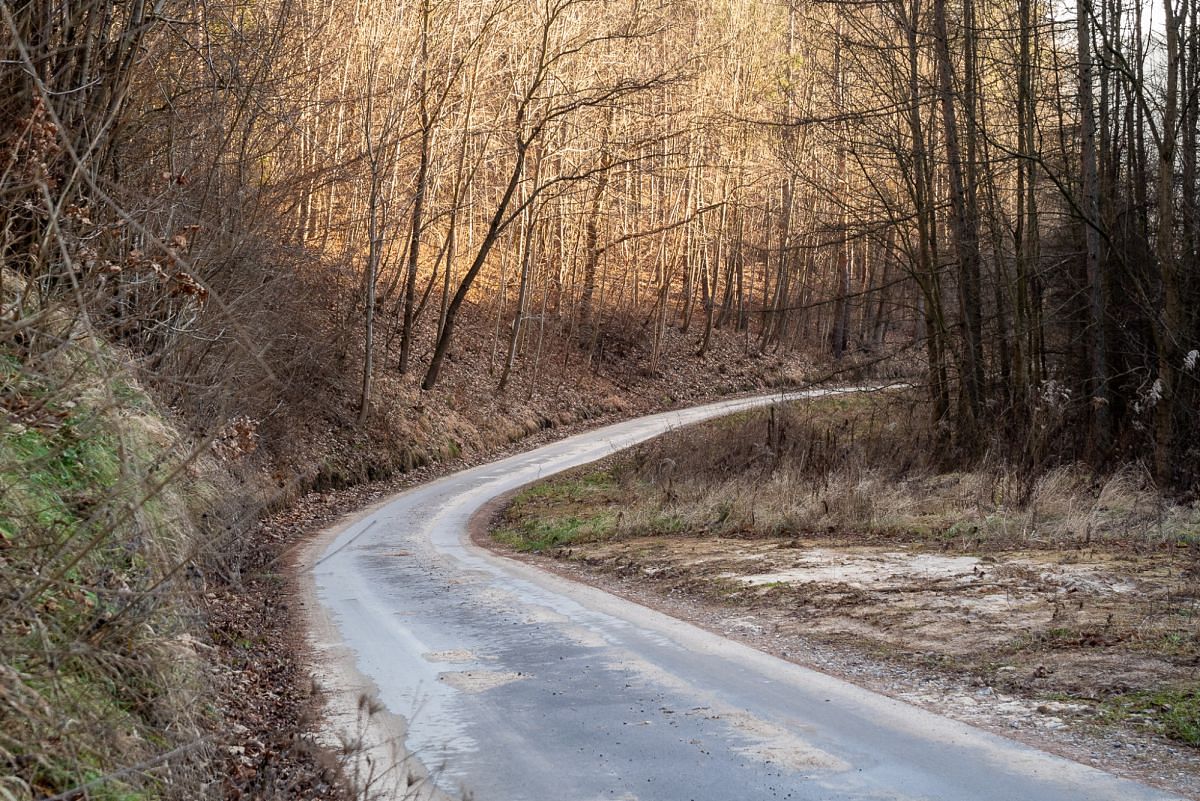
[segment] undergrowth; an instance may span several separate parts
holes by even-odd
[[[219,521],[220,476],[160,415],[130,373],[120,354],[89,335],[85,326],[52,308],[23,310],[41,316],[31,336],[7,336],[0,344],[0,685],[0,798],[83,797],[124,801],[152,797],[203,797],[215,782],[203,774],[213,717],[204,700],[208,688],[198,649],[198,622],[192,600],[202,520]]]

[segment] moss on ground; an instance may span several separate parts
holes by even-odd
[[[131,765],[153,762],[163,754],[200,737],[205,721],[198,699],[204,681],[199,659],[190,646],[195,617],[181,565],[201,536],[196,522],[220,494],[199,469],[181,479],[194,454],[125,367],[119,353],[88,337],[71,333],[61,345],[35,354],[13,342],[0,342],[0,608],[0,756],[0,798],[27,799],[86,789],[86,797],[116,801],[162,797],[167,791],[155,771],[120,772]]]

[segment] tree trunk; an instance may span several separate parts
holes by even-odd
[[[1155,462],[1156,478],[1163,488],[1173,486],[1177,474],[1175,422],[1176,406],[1178,402],[1177,371],[1182,368],[1182,355],[1178,346],[1179,338],[1187,334],[1183,329],[1182,289],[1174,240],[1175,215],[1174,174],[1179,102],[1179,59],[1180,53],[1179,20],[1173,8],[1173,0],[1164,0],[1167,53],[1167,75],[1160,136],[1157,193],[1158,227],[1155,252],[1159,264],[1161,288],[1161,305],[1160,318],[1155,328],[1158,365],[1156,415]]]
[[[1099,187],[1096,146],[1096,122],[1093,101],[1093,71],[1091,51],[1091,0],[1077,0],[1078,91],[1081,125],[1081,203],[1088,288],[1088,389],[1092,411],[1092,446],[1099,461],[1104,461],[1111,448],[1111,426],[1107,359],[1105,277],[1102,271],[1100,248]]]
[[[457,315],[475,279],[481,270],[505,223],[505,218],[523,174],[529,142],[522,140],[518,142],[516,160],[504,192],[490,220],[488,229],[467,272],[464,276],[447,308],[441,334],[436,342],[433,356],[422,383],[422,389],[428,391],[436,386],[451,340]]]
[[[955,248],[958,256],[960,329],[963,340],[962,367],[961,371],[963,418],[960,422],[960,433],[969,448],[977,443],[982,410],[983,375],[982,328],[980,293],[980,258],[977,215],[973,199],[973,187],[966,185],[953,85],[953,66],[950,55],[945,0],[934,0],[933,4],[938,75],[938,93],[942,111],[944,138],[952,213],[951,218]],[[970,10],[972,0],[964,0],[964,9]]]

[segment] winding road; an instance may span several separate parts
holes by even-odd
[[[424,788],[481,801],[755,801],[759,799],[935,799],[947,801],[1132,801],[1176,797],[1037,750],[784,661],[619,598],[486,551],[470,543],[467,531],[471,516],[495,497],[540,478],[595,460],[676,427],[779,400],[778,393],[649,416],[586,433],[405,491],[317,541],[307,557],[312,636],[328,684],[368,688],[394,717],[393,731],[430,774]],[[832,390],[812,390],[787,397],[814,397]]]

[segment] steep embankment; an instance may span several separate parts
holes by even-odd
[[[212,687],[197,598],[205,574],[221,572],[218,555],[228,549],[219,539],[235,523],[236,483],[202,444],[189,440],[140,386],[125,354],[98,339],[83,322],[55,307],[39,305],[18,289],[23,284],[5,273],[3,309],[17,332],[0,353],[0,578],[0,797],[16,799],[85,792],[93,798],[132,799],[180,793],[201,795],[212,780],[208,766],[222,721],[209,699]]]

